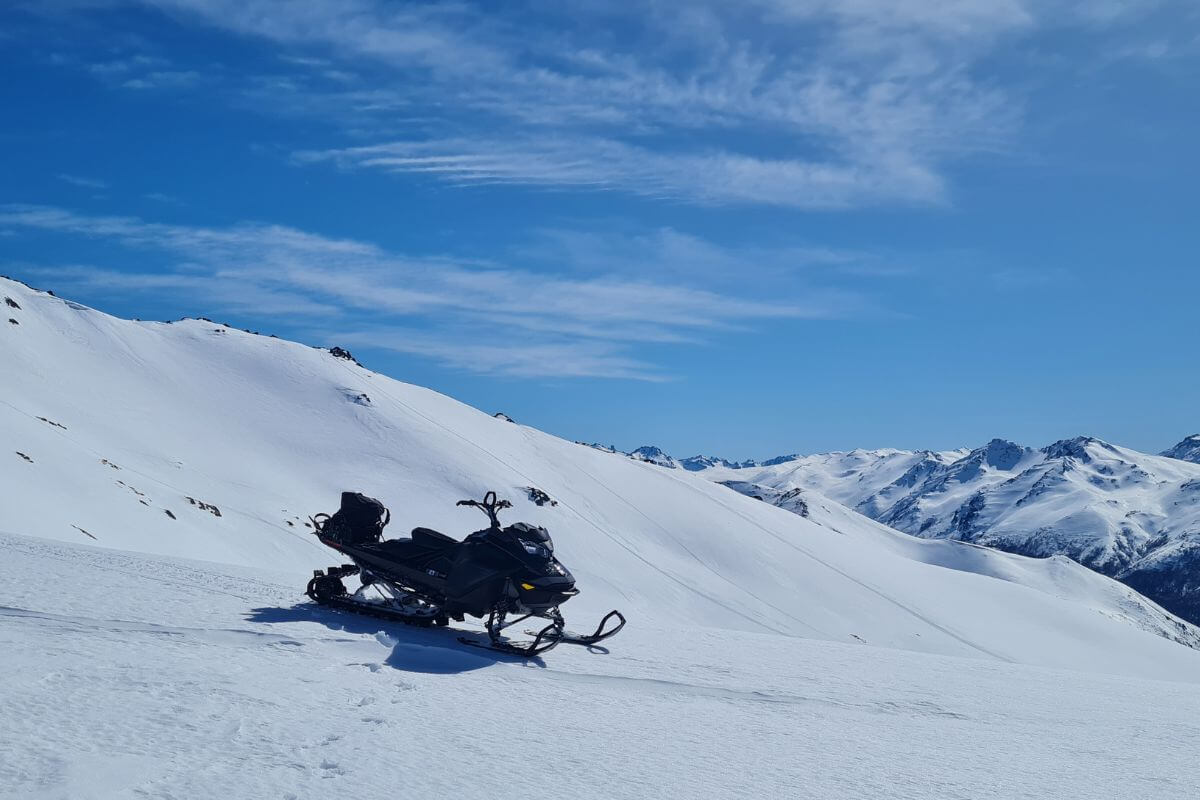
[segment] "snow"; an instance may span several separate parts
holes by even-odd
[[[1200,776],[1190,757],[1200,699],[1198,632],[1125,587],[1062,558],[1032,560],[958,542],[918,540],[875,523],[815,492],[806,492],[807,519],[737,493],[702,476],[571,443],[371,372],[328,352],[195,320],[172,324],[125,321],[1,280],[21,324],[0,330],[0,432],[0,478],[8,489],[0,516],[0,637],[7,677],[0,685],[0,791],[24,798],[378,796],[381,791],[419,797],[506,797],[543,787],[581,797],[1185,797]],[[631,620],[622,634],[594,650],[564,645],[529,663],[460,646],[450,631],[416,629],[317,609],[300,593],[308,574],[340,560],[308,534],[306,515],[333,509],[342,488],[379,496],[393,511],[392,536],[424,524],[461,537],[479,521],[453,502],[493,488],[516,505],[507,518],[546,525],[583,591],[563,608],[571,627],[584,628],[614,606]],[[534,505],[526,487],[544,490],[558,505]]]
[[[292,574],[121,552],[25,537],[3,536],[0,644],[6,654],[0,750],[0,794],[31,800],[152,797],[165,798],[449,797],[485,800],[550,791],[580,798],[1018,798],[1190,798],[1200,774],[1191,750],[1200,733],[1200,693],[1194,686],[696,626],[671,631],[641,619],[609,643],[607,655],[564,646],[528,663],[456,646],[445,634],[332,613],[298,601]]]

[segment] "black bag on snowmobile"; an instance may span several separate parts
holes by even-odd
[[[318,526],[318,532],[326,537],[345,544],[360,544],[380,541],[383,530],[390,521],[390,513],[381,502],[357,492],[342,492],[339,510],[323,520],[319,516],[314,520]]]

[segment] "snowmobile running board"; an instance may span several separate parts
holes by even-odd
[[[367,602],[358,599],[345,591],[340,579],[360,573],[360,569],[352,564],[329,568],[326,574],[319,570],[315,572],[306,589],[306,595],[316,603],[333,609],[402,623],[419,627],[444,626],[448,624],[448,619],[442,615],[429,613],[419,614],[409,613],[384,603]]]

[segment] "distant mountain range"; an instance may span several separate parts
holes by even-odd
[[[1200,622],[1200,435],[1192,435],[1159,455],[1150,455],[1088,437],[1076,437],[1035,449],[998,438],[979,448],[950,451],[862,450],[805,456],[789,455],[762,462],[736,462],[706,455],[676,460],[656,447],[641,447],[629,456],[665,467],[694,471],[740,492],[804,515],[808,512],[807,491],[825,496],[889,526],[921,538],[960,540],[1036,557],[1061,555],[1122,581],[1188,620]]]

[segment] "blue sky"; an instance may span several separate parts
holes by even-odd
[[[1035,445],[1084,432],[1155,452],[1200,429],[1197,336],[1200,140],[1200,8],[1171,0],[751,0],[747,2],[409,3],[348,0],[283,3],[260,0],[43,0],[0,10],[0,271],[124,317],[206,316],[316,344],[344,345],[371,367],[570,438],[741,458],[867,446],[950,448],[1004,436]]]

